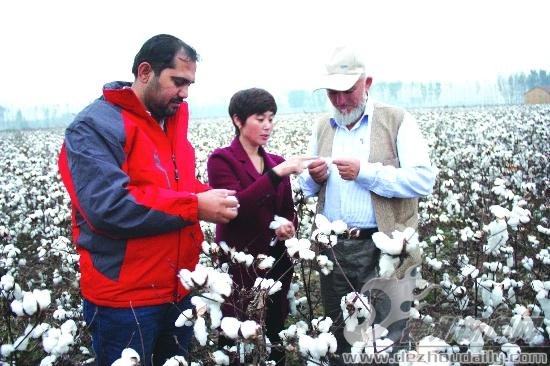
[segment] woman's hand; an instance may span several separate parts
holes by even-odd
[[[294,226],[292,222],[287,222],[287,223],[280,225],[276,230],[275,228],[275,233],[277,240],[282,241],[292,238],[295,234],[295,230]]]
[[[278,176],[282,177],[287,176],[291,174],[300,174],[304,170],[306,166],[308,161],[315,159],[315,157],[303,156],[292,156],[283,162],[273,168],[273,170]]]

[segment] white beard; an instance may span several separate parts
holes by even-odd
[[[360,105],[355,108],[347,113],[343,113],[334,107],[333,107],[333,113],[334,119],[337,124],[342,127],[346,127],[356,122],[363,116],[366,106],[366,99],[363,99]]]

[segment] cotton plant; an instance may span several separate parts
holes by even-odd
[[[259,291],[265,291],[268,295],[272,295],[281,290],[282,286],[282,284],[280,281],[272,279],[268,279],[259,277],[257,277],[254,284],[252,288]]]
[[[373,324],[375,325],[361,329],[361,341],[356,341],[351,345],[351,354],[361,354],[363,353],[371,355],[377,354],[389,356],[393,349],[394,341],[391,339],[386,337],[388,334],[388,330],[379,324]]]
[[[301,336],[298,341],[299,349],[301,355],[307,358],[307,365],[312,365],[327,364],[327,358],[335,353],[337,349],[337,343],[336,339],[332,333],[320,333],[317,337],[313,337],[306,334]]]
[[[38,313],[42,312],[48,308],[51,302],[51,293],[48,289],[43,290],[35,289],[31,292],[23,291],[23,296],[21,300],[16,299],[12,301],[11,305],[11,309],[16,315],[21,317],[26,316],[31,316],[38,312]]]
[[[490,206],[491,213],[495,216],[495,220],[490,222],[484,229],[487,234],[487,243],[483,249],[485,253],[489,253],[496,256],[499,254],[499,248],[504,245],[505,245],[509,237],[507,226],[506,218],[510,215],[510,211],[497,205]]]
[[[295,237],[285,241],[285,245],[287,249],[287,252],[290,257],[305,260],[313,260],[315,257],[315,252],[311,248],[311,242],[307,239],[303,238],[299,239]]]
[[[403,231],[393,231],[391,237],[382,232],[376,232],[372,235],[372,239],[375,243],[376,247],[380,249],[381,253],[379,261],[379,273],[381,277],[390,277],[403,262],[403,257],[415,254],[419,249],[418,233],[412,228],[407,228]]]
[[[235,340],[240,339],[249,340],[255,338],[261,334],[261,326],[256,322],[252,320],[241,321],[236,318],[232,317],[224,317],[221,322],[221,329],[224,335],[229,338]]]
[[[139,355],[134,349],[130,348],[126,348],[122,350],[120,358],[114,361],[111,366],[139,366],[140,364],[140,357]]]
[[[346,223],[341,220],[337,220],[333,222],[329,221],[323,214],[317,214],[314,219],[316,227],[316,230],[312,232],[311,236],[316,242],[325,247],[331,247],[337,244],[337,235],[345,233],[348,228]]]
[[[486,339],[493,341],[497,338],[497,334],[494,328],[486,323],[470,316],[467,317],[458,321],[452,329],[452,334],[453,338],[459,345],[467,347],[469,352],[475,354],[484,353],[483,349]]]
[[[319,270],[325,275],[329,275],[333,270],[334,268],[334,264],[331,260],[330,261],[326,255],[319,255],[314,259],[316,259]]]
[[[354,292],[350,292],[341,298],[340,307],[342,311],[343,317],[345,324],[345,329],[350,332],[353,332],[359,324],[359,319],[362,318],[368,320],[372,313],[373,309],[372,305],[367,297],[359,293]]]
[[[298,341],[301,336],[307,334],[309,330],[309,327],[307,323],[303,321],[299,321],[294,324],[292,324],[287,328],[279,332],[279,336],[286,350],[291,352],[297,350]],[[323,324],[327,324],[326,322]]]
[[[231,296],[233,282],[231,278],[228,274],[217,271],[211,267],[206,267],[200,264],[196,265],[194,272],[187,269],[180,270],[179,277],[182,284],[187,290],[206,288],[214,295],[219,295],[222,299]]]
[[[59,328],[51,327],[42,335],[42,343],[44,351],[53,355],[60,356],[69,352],[75,341],[75,336],[78,328],[74,320],[71,319],[64,322]]]
[[[514,341],[519,339],[533,346],[538,345],[545,341],[541,333],[537,328],[534,323],[527,308],[521,305],[516,305],[512,312],[513,315],[510,319],[510,323],[502,327],[502,334],[509,340]]]
[[[399,363],[400,366],[451,366],[450,356],[454,351],[453,347],[452,347],[443,340],[437,337],[431,335],[422,338],[417,344],[416,348],[412,350],[400,350],[397,355],[402,362]],[[435,353],[443,355],[437,358],[433,356]],[[409,360],[418,360],[416,361],[407,361]]]
[[[527,201],[521,200],[515,205],[509,213],[507,223],[513,230],[517,230],[518,226],[521,224],[527,224],[531,219],[532,215],[529,210],[524,208],[527,204]]]

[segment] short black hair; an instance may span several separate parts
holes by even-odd
[[[277,105],[274,98],[270,93],[263,89],[257,88],[252,88],[239,91],[232,96],[228,109],[229,115],[235,127],[235,133],[237,136],[241,133],[232,118],[236,115],[244,126],[246,119],[252,115],[258,114],[262,114],[269,111],[276,115],[277,109]]]
[[[156,75],[158,75],[166,68],[174,68],[174,58],[178,52],[183,51],[191,62],[198,62],[199,56],[195,49],[176,37],[166,34],[160,34],[154,36],[145,42],[137,54],[136,54],[132,68],[132,72],[137,79],[138,67],[142,62],[148,62],[151,66]]]

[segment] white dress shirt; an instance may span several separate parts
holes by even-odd
[[[413,198],[427,195],[431,193],[437,172],[436,168],[431,166],[427,145],[413,116],[405,111],[404,119],[399,129],[396,142],[400,168],[396,168],[392,166],[384,166],[380,163],[369,163],[371,126],[370,120],[373,114],[373,101],[368,98],[364,114],[361,120],[350,130],[346,127],[341,127],[331,117],[330,122],[336,129],[332,147],[331,158],[356,158],[360,160],[360,170],[356,179],[352,181],[342,179],[335,164],[330,164],[324,209],[321,213],[331,221],[342,220],[350,226],[365,228],[377,227],[371,197],[371,191],[381,196],[392,198]],[[321,186],[315,182],[306,170],[297,178],[304,193],[307,197],[316,196]],[[316,131],[316,126],[314,126],[307,153],[314,157],[318,155]]]

